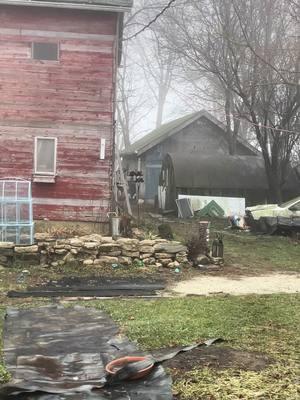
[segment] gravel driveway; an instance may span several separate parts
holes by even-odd
[[[258,294],[285,293],[296,293],[300,292],[300,274],[271,274],[252,277],[240,277],[235,279],[217,276],[200,276],[186,281],[182,281],[169,288],[174,292],[180,295],[206,295],[222,293],[235,295]]]

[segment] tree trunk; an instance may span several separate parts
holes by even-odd
[[[122,131],[123,135],[124,147],[126,151],[130,146],[130,142],[129,135],[128,131],[124,131],[124,130]]]
[[[226,89],[225,98],[225,109],[226,119],[227,137],[229,149],[229,154],[231,155],[235,155],[236,153],[236,138],[234,133],[232,129],[231,118],[232,105],[231,96],[230,90]]]
[[[271,164],[269,160],[270,159],[266,160],[265,155],[264,153],[265,163],[265,167],[268,183],[270,195],[270,199],[272,203],[273,202],[277,204],[282,202],[282,195],[281,178],[280,180],[278,165]]]
[[[164,103],[160,96],[158,103],[157,109],[156,122],[156,128],[158,128],[162,125],[163,115],[164,107]]]
[[[167,96],[169,89],[169,87],[166,87],[164,80],[163,71],[162,72],[162,78],[160,84],[158,88],[158,102],[157,106],[156,123],[156,128],[158,128],[162,125],[163,117],[164,110]]]

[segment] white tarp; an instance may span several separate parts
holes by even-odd
[[[234,215],[238,215],[243,216],[245,213],[245,198],[218,197],[216,196],[201,196],[183,195],[179,195],[178,198],[181,199],[186,198],[190,199],[191,205],[194,212],[201,210],[203,208],[213,200],[223,209],[226,217]]]

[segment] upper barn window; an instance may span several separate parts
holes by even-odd
[[[32,45],[32,58],[38,60],[50,60],[57,61],[59,58],[59,47],[57,43],[49,43],[37,42],[33,42]]]

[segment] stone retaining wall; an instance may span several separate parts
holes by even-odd
[[[110,237],[105,237],[98,234],[94,234],[66,239],[56,239],[46,234],[35,234],[36,244],[29,246],[17,246],[13,243],[4,242],[0,242],[0,266],[7,267],[20,264],[24,265],[61,266],[69,264],[81,264],[85,266],[97,268],[108,265],[123,265],[127,266],[137,262],[141,265],[159,267],[176,268],[181,264],[187,262],[187,248],[179,242],[169,241],[162,239],[138,241],[138,239],[120,238],[115,240]]]

